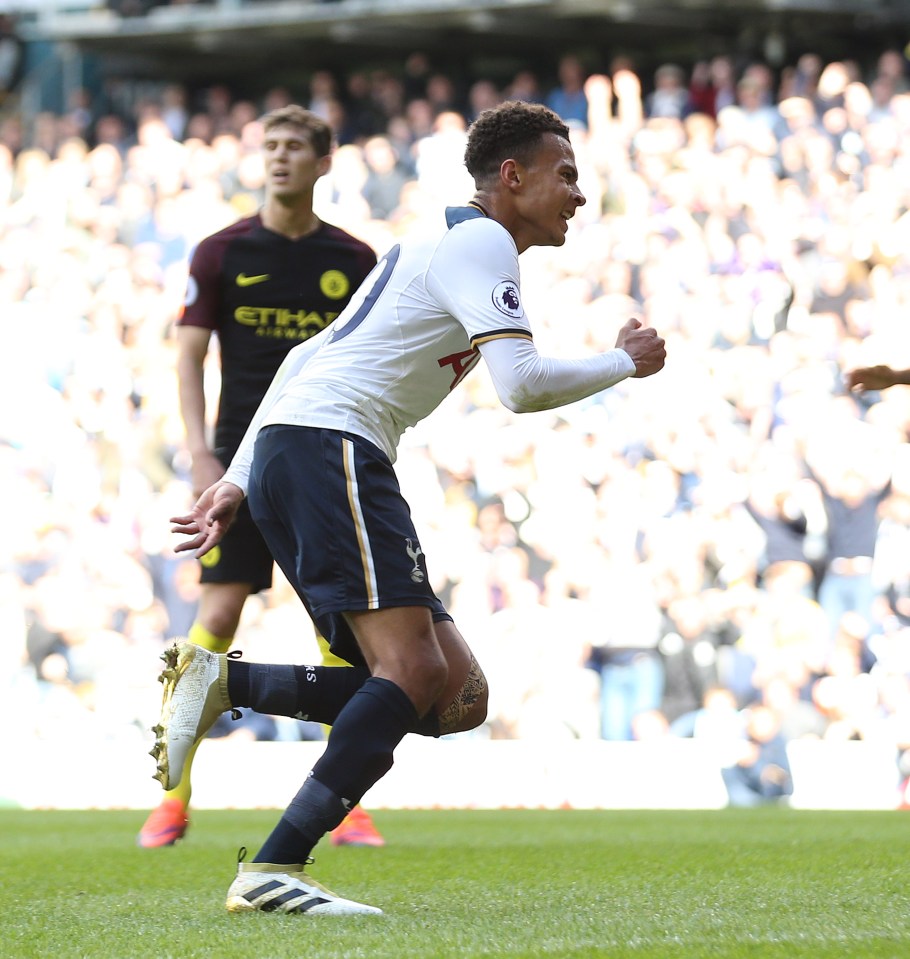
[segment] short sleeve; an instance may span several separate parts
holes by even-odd
[[[450,229],[439,245],[427,271],[427,288],[445,310],[464,327],[473,346],[504,337],[531,338],[531,330],[521,300],[517,249],[510,235],[498,222],[484,218],[475,218],[459,223]]]

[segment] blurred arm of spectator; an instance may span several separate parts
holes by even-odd
[[[607,76],[600,74],[594,74],[585,79],[584,90],[588,105],[587,123],[590,139],[599,139],[607,136],[612,123],[612,100],[613,94],[611,81]]]
[[[219,479],[224,474],[224,468],[209,446],[207,438],[206,405],[204,386],[204,370],[211,332],[205,328],[190,326],[180,326],[177,330],[178,356],[177,363],[180,409],[185,426],[187,447],[192,460],[192,482],[194,495],[198,495]]]
[[[620,127],[626,139],[630,139],[642,126],[644,113],[640,80],[636,74],[629,69],[623,68],[615,72],[613,76],[613,89],[617,103],[617,116]]]
[[[887,365],[876,365],[874,366],[857,368],[847,373],[846,378],[848,388],[855,392],[883,390],[895,385],[910,385],[910,368],[904,369],[895,369]]]

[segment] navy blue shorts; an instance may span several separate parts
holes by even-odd
[[[428,606],[435,621],[452,620],[429,584],[426,561],[389,457],[367,440],[347,432],[276,424],[262,429],[257,437],[248,493],[251,513],[278,565],[292,584],[334,653],[351,663],[365,662],[343,613],[393,607]]]

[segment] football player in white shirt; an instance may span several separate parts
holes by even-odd
[[[521,299],[518,256],[532,245],[562,246],[573,214],[584,202],[568,128],[556,114],[541,105],[510,101],[480,115],[470,129],[464,160],[477,191],[467,207],[446,209],[433,233],[404,240],[382,258],[343,313],[327,330],[289,352],[226,475],[199,498],[189,515],[174,518],[174,530],[190,537],[175,548],[203,555],[218,543],[245,495],[270,550],[324,636],[353,669],[245,664],[182,642],[166,653],[164,702],[154,752],[165,789],[179,782],[185,755],[222,711],[239,706],[333,725],[326,750],[252,862],[242,863],[228,893],[227,910],[344,913],[380,910],[330,894],[303,871],[313,847],[392,765],[394,749],[407,732],[437,735],[474,728],[486,719],[487,681],[468,646],[430,587],[425,558],[392,467],[401,434],[433,410],[483,357],[502,402],[515,413],[555,408],[591,395],[629,377],[647,377],[664,367],[664,340],[632,318],[620,331],[613,351],[573,361],[540,356]]]

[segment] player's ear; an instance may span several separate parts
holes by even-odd
[[[500,168],[500,178],[502,182],[507,188],[512,189],[520,186],[523,176],[523,169],[517,160],[510,158],[503,161]]]
[[[317,176],[321,177],[328,173],[331,167],[332,159],[331,155],[327,155],[320,158],[317,164]]]

